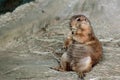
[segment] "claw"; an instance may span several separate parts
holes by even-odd
[[[78,80],[85,80],[84,77],[85,76],[84,73],[80,72],[78,74]]]

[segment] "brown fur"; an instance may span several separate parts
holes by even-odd
[[[83,15],[76,15],[72,17],[70,21],[70,25],[71,33],[67,38],[65,41],[64,48],[68,49],[67,50],[62,56],[61,58],[60,65],[59,67],[53,68],[60,71],[73,71],[77,72],[80,76],[79,76],[82,80],[84,73],[85,73],[90,71],[94,65],[98,63],[102,55],[102,48],[101,44],[94,34],[94,33],[89,20]]]

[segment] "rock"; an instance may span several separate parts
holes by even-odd
[[[33,80],[77,80],[77,76],[75,72],[61,72],[55,71],[49,68],[49,67],[53,67],[58,65],[58,64],[53,54],[54,51],[58,52],[58,57],[61,56],[64,51],[62,53],[61,49],[63,46],[64,40],[68,34],[70,30],[69,29],[69,20],[72,15],[77,14],[83,14],[87,16],[90,20],[96,35],[99,38],[103,45],[103,58],[100,63],[96,65],[93,69],[93,70],[86,74],[85,80],[120,80],[120,61],[119,63],[120,54],[119,56],[120,50],[120,42],[119,13],[120,15],[119,8],[119,0],[110,0],[112,1],[106,0],[95,1],[93,0],[90,1],[88,0],[37,0],[34,2],[27,3],[18,7],[12,12],[8,12],[5,14],[0,15],[0,64],[1,62],[0,71],[0,80],[20,80],[24,79]]]

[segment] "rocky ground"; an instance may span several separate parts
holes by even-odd
[[[51,46],[55,44],[51,43],[52,42],[55,40],[53,40],[43,41],[41,40],[31,40],[30,42],[32,45],[33,43],[35,48],[31,50],[28,49],[30,48],[24,49],[28,46],[24,45],[22,45],[17,48],[15,48],[11,50],[0,51],[0,64],[1,62],[0,69],[0,79],[3,80],[77,80],[77,76],[75,72],[60,72],[50,69],[50,67],[58,65],[57,61],[53,58],[55,57],[53,56],[48,47],[49,45]],[[119,59],[120,61],[120,56],[119,52],[120,52],[119,44],[113,41],[102,41],[104,42],[103,47],[104,48],[103,53],[103,58],[100,62],[100,63],[95,66],[91,72],[87,73],[85,80],[119,80],[120,78],[120,64]],[[42,45],[43,44],[50,43],[47,47],[45,46],[41,48],[40,45],[41,45],[41,41],[42,41]],[[54,42],[56,42],[56,45],[58,45],[60,46],[57,41]],[[111,47],[110,45],[115,45]],[[61,41],[60,43],[62,44]],[[44,49],[47,48],[48,48],[48,49]]]
[[[110,0],[112,1],[106,0],[96,1],[92,0],[89,3],[89,0],[84,1],[82,0],[79,3],[79,0],[47,0],[49,1],[41,0],[36,0],[35,2],[31,2],[23,5],[17,8],[16,9],[16,10],[11,13],[9,12],[3,15],[0,15],[0,80],[77,80],[77,76],[75,72],[60,72],[50,69],[50,67],[58,65],[57,61],[55,60],[55,56],[53,56],[53,51],[55,50],[60,51],[60,48],[62,48],[63,42],[69,31],[68,25],[70,16],[74,14],[82,13],[89,17],[96,35],[102,43],[103,47],[103,57],[99,64],[98,64],[93,68],[91,72],[87,73],[85,80],[120,80],[120,30],[119,21],[120,17],[119,12],[120,14],[119,5],[119,0]],[[113,11],[114,13],[116,16],[113,15]],[[109,3],[106,2],[108,1]],[[113,6],[115,7],[110,7]]]

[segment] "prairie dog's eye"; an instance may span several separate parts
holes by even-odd
[[[80,21],[80,18],[77,18],[77,21]]]

